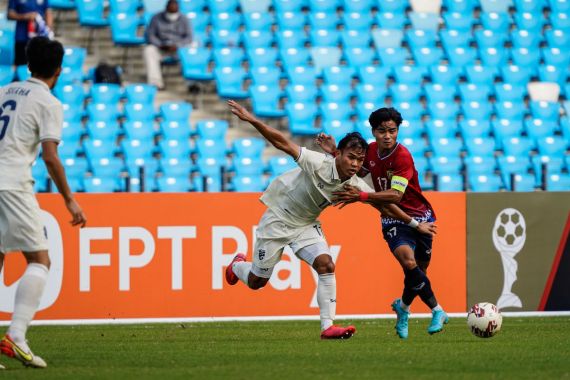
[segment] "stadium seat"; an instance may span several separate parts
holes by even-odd
[[[352,79],[356,74],[355,69],[351,67],[343,66],[332,66],[323,68],[322,73],[325,84],[335,84],[341,86],[350,86],[352,83]]]
[[[547,0],[514,0],[514,2],[515,8],[517,12],[542,12],[543,9],[546,5]]]
[[[66,84],[56,85],[53,91],[55,96],[63,103],[68,104],[75,107],[79,107],[83,108],[83,104],[85,100],[85,93],[82,84],[71,83],[73,84]],[[11,71],[13,76],[14,71]]]
[[[354,123],[349,120],[325,120],[323,123],[323,132],[334,137],[334,138],[337,143],[345,136],[349,133],[354,132]]]
[[[162,158],[170,159],[171,158],[175,158],[179,160],[184,161],[189,159],[192,152],[192,148],[188,140],[178,139],[174,139],[168,140],[164,139],[159,142],[159,149]]]
[[[81,26],[92,27],[105,27],[109,25],[109,20],[105,17],[104,4],[103,0],[75,0],[77,8],[78,18],[79,23]]]
[[[72,158],[67,158],[62,161],[62,163],[65,169],[66,176],[74,178],[82,178],[86,175],[89,170],[89,163],[85,157],[76,157]],[[42,160],[37,160],[32,169],[34,179],[38,180],[38,176],[43,180],[47,178],[48,174],[47,170]],[[41,173],[39,172],[45,169],[45,173]],[[38,164],[39,161],[42,164]],[[118,172],[112,173],[117,174]]]
[[[182,75],[186,80],[195,80],[199,81],[206,80],[213,80],[214,76],[212,71],[209,66],[212,56],[210,49],[201,47],[191,47],[189,48],[182,48],[178,49],[178,56],[180,60]]]
[[[553,29],[561,30],[565,30],[566,31],[570,30],[570,18],[568,15],[568,11],[565,12],[551,13],[549,19],[550,17],[550,23]],[[539,23],[543,23],[545,19],[539,18]]]
[[[463,178],[455,174],[453,175],[438,175],[437,180],[437,186],[435,190],[443,192],[459,192],[464,190]]]
[[[532,166],[537,182],[541,180],[543,165],[547,173],[562,173],[564,166],[564,159],[560,156],[550,156],[536,155],[531,157]],[[569,155],[565,157],[570,157]]]
[[[542,18],[542,13],[520,12],[516,12],[514,15],[515,24],[518,29],[522,29],[527,30],[532,33],[540,34],[546,22],[543,16]]]
[[[494,174],[482,175],[484,174],[469,174],[469,184],[472,192],[498,192],[503,186],[501,179],[498,175]]]
[[[570,174],[566,173],[558,173],[556,174],[551,174],[547,176],[547,182],[546,189],[549,191],[560,191],[567,192],[570,187]]]
[[[227,151],[225,140],[215,139],[200,139],[196,141],[196,152],[200,158],[214,158],[220,160],[225,158]]]
[[[0,65],[0,86],[4,86],[10,83],[11,83],[15,76],[15,70],[9,65]],[[0,53],[4,54],[1,47],[0,48]]]
[[[425,140],[420,138],[420,139],[405,138],[400,141],[408,150],[409,150],[413,157],[420,157],[424,155],[427,149],[427,146]]]
[[[264,179],[260,176],[235,176],[232,180],[231,184],[232,184],[234,191],[239,192],[261,192],[265,190],[266,186]]]
[[[177,176],[178,177],[170,176],[164,176],[157,179],[157,192],[175,192],[177,193],[190,191],[192,187],[189,177],[187,175]]]
[[[344,84],[340,85],[336,84],[327,84],[325,85],[321,85],[320,89],[322,100],[320,101],[327,103],[333,102],[342,103],[348,103],[352,97],[352,87],[348,84]]]
[[[449,10],[443,14],[444,23],[447,30],[452,31],[450,30],[461,32],[470,32],[475,20],[472,15],[473,14],[458,12],[450,12]]]
[[[316,69],[318,74],[326,67],[335,66],[339,66],[342,54],[341,50],[337,47],[314,47],[310,49],[311,58]]]
[[[414,12],[413,11],[408,13],[408,16],[414,29],[427,30],[437,32],[439,25],[440,20],[438,15],[434,13]]]
[[[140,103],[131,103],[124,106],[125,118],[128,121],[135,121],[152,122],[156,116],[153,105],[151,105]]]
[[[505,12],[498,13],[496,12],[482,12],[480,15],[480,21],[482,25],[485,29],[497,31],[502,32],[508,32],[512,21],[509,13]]]
[[[102,157],[102,158],[95,159],[90,161],[91,167],[92,172],[95,177],[116,177],[120,173],[124,171],[125,167],[124,163],[122,159],[118,157],[112,157],[106,158]]]
[[[540,34],[532,33],[527,30],[521,29],[511,31],[510,39],[515,49],[523,48],[532,49],[536,49],[539,47],[542,37]]]
[[[245,58],[245,52],[241,48],[231,47],[225,47],[221,48],[217,48],[213,50],[213,59],[217,69],[227,67],[237,68],[241,67],[242,62]]]
[[[438,139],[443,138],[450,139],[454,138],[457,131],[456,121],[452,119],[448,120],[436,119],[431,119],[425,123],[425,128],[430,141],[435,141]]]
[[[464,105],[468,102],[488,102],[488,99],[491,94],[492,90],[491,86],[487,84],[461,83],[459,86],[459,93]]]
[[[289,122],[289,130],[294,135],[315,135],[322,131],[321,129],[315,127],[315,119],[318,113],[317,106],[313,103],[306,103],[298,102],[296,103],[288,103],[285,108]]]
[[[570,64],[570,57],[558,47],[551,47],[547,48],[540,49],[546,65],[552,65],[560,67],[568,67]]]
[[[508,12],[509,7],[512,3],[512,0],[480,0],[481,7],[483,12],[489,12],[487,13],[494,12],[499,13]]]
[[[419,119],[404,119],[399,127],[398,137],[402,139],[409,137],[415,139],[421,138],[422,134],[424,133],[424,129],[423,122]],[[368,121],[364,127],[368,129],[368,133],[371,133]],[[359,129],[359,132],[363,133]]]
[[[465,139],[465,143],[467,151],[470,156],[493,156],[495,152],[496,146],[495,140],[489,137],[477,137]]]
[[[248,98],[249,94],[244,88],[244,81],[247,75],[244,69],[240,67],[237,68],[233,67],[223,67],[214,69],[214,77],[215,77],[218,95],[222,98],[229,99],[244,99]]]
[[[509,156],[521,156],[523,155],[530,156],[530,152],[533,147],[533,142],[527,137],[507,137],[503,139],[501,144],[505,155]]]
[[[527,92],[526,85],[517,83],[496,83],[495,86],[494,91],[497,102],[504,102],[509,101],[514,102],[519,101],[524,98]]]
[[[160,105],[160,115],[163,120],[173,120],[188,121],[193,109],[192,104],[186,102],[180,101],[182,102],[165,102]]]
[[[227,121],[223,120],[215,120],[201,119],[196,124],[196,128],[197,134],[200,139],[215,139],[224,140],[226,136],[227,132],[229,126]]]
[[[289,84],[313,87],[316,85],[317,73],[315,68],[311,66],[289,66],[287,69],[287,76],[289,80]]]
[[[527,174],[529,169],[530,163],[528,156],[524,155],[522,156],[501,156],[497,158],[498,163],[498,167],[501,173],[502,179],[506,186],[510,189],[510,182],[511,174]]]
[[[309,15],[309,25],[311,30],[336,30],[337,26],[340,22],[340,18],[336,13],[328,14],[326,12],[318,11],[312,11]],[[328,46],[327,44],[323,46]]]
[[[393,67],[405,65],[408,58],[408,52],[403,48],[380,48],[382,49],[377,49],[377,53],[379,58],[383,65],[389,67]]]
[[[268,13],[269,9],[271,5],[271,0],[240,0],[240,6],[242,12],[247,14],[252,13]]]
[[[437,47],[423,47],[416,49],[412,49],[412,54],[414,58],[416,64],[423,67],[427,67],[435,65],[438,65],[443,58],[444,54],[442,49]]]
[[[191,12],[202,12],[207,5],[208,1],[206,0],[180,0],[179,2],[180,12],[185,14]]]
[[[531,174],[527,173],[519,173],[517,174],[513,173],[514,175],[513,177],[515,182],[515,186],[514,190],[518,192],[530,192],[535,191],[536,185],[535,177]],[[505,176],[503,180],[507,189],[512,189],[511,182],[511,176],[508,176],[508,180]]]
[[[193,171],[194,167],[191,161],[186,159],[174,158],[167,158],[161,160],[160,167],[164,177],[188,177],[191,173]]]
[[[530,101],[530,107],[531,113],[533,117],[545,120],[550,120],[557,121],[559,117],[560,107],[559,102],[534,101]]]
[[[87,105],[87,114],[88,118],[92,121],[116,121],[119,116],[119,111],[116,105],[112,104],[100,103],[91,103]]]
[[[308,17],[305,13],[288,11],[286,12],[277,12],[277,22],[280,30],[287,31],[285,30],[296,31],[302,31],[308,23]]]
[[[366,13],[371,11],[372,7],[376,6],[376,0],[344,0],[343,3],[345,12],[354,13]]]
[[[459,125],[459,129],[463,138],[465,139],[469,139],[477,137],[482,137],[484,138],[489,137],[491,130],[491,124],[489,120],[485,119],[474,118],[472,119],[462,119]]]
[[[421,119],[424,115],[425,111],[423,106],[420,101],[416,100],[411,100],[407,101],[396,102],[391,105],[402,113],[406,119],[415,120]],[[375,107],[378,108],[380,107]]]
[[[233,165],[233,170],[237,176],[262,176],[264,171],[264,164],[261,157],[237,157],[233,159],[232,167]]]
[[[347,12],[346,9],[342,17],[341,23],[345,29],[352,30],[359,30],[367,32],[369,31],[374,21],[371,13],[355,12]]]
[[[254,85],[249,87],[249,94],[250,94],[253,111],[258,117],[277,118],[285,116],[285,112],[280,105],[282,95],[279,88],[273,84],[269,85],[262,84],[264,85]]]
[[[349,29],[341,30],[340,39],[344,49],[358,48],[365,49],[370,47],[371,40],[370,31],[365,31]]]
[[[252,67],[249,73],[251,77],[253,85],[274,85],[279,83],[282,74],[279,68],[274,66],[264,66],[260,67]]]
[[[368,144],[376,140],[372,134],[372,133],[370,125],[368,119],[364,119],[359,121],[355,123],[355,131],[360,133],[363,137],[363,138],[367,140]],[[421,137],[421,134],[418,136],[417,137]]]
[[[515,65],[523,67],[534,67],[538,66],[541,58],[539,50],[530,48],[522,47],[524,48],[515,48],[511,50],[511,54],[513,62]]]
[[[116,149],[115,145],[113,143],[109,143],[108,141],[92,139],[87,140],[83,141],[83,149],[85,154],[90,161],[93,162],[101,158],[109,158],[114,156]]]
[[[387,81],[389,76],[391,72],[391,68],[376,66],[366,66],[358,68],[358,76],[360,79],[361,83],[370,84],[382,87],[386,87]]]
[[[259,30],[250,30],[243,33],[243,40],[245,48],[249,50],[260,48],[268,48],[272,46],[273,40],[273,35],[274,34]]]
[[[436,46],[437,37],[437,33],[432,30],[410,29],[405,32],[405,38],[408,44],[411,49],[420,49],[424,47],[433,48]]]
[[[446,51],[451,65],[459,68],[473,63],[477,56],[477,52],[475,48],[469,47],[456,47]]]
[[[221,12],[212,14],[212,26],[214,31],[219,31],[224,30],[233,32],[238,30],[241,26],[243,24],[242,15],[241,13],[231,12]]]
[[[270,31],[272,26],[276,21],[271,13],[267,12],[260,12],[257,11],[253,12],[244,12],[244,22],[246,31],[262,31],[266,32]],[[272,34],[268,33],[270,37],[272,37]]]
[[[447,8],[448,12],[458,12],[467,14],[471,14],[473,12],[474,8],[477,4],[477,2],[473,0],[444,0],[443,5]]]
[[[435,156],[440,157],[451,157],[456,156],[458,157],[463,148],[463,145],[460,139],[453,138],[439,138],[430,141]]]
[[[493,133],[495,137],[498,148],[502,147],[502,140],[506,138],[515,137],[521,136],[524,130],[523,123],[522,119],[515,120],[509,119],[503,118],[505,119],[493,119],[492,124]]]
[[[454,102],[449,102],[440,101],[433,103],[428,103],[428,107],[429,113],[433,119],[437,119],[448,120],[456,118],[460,110],[458,104]]]
[[[562,86],[566,83],[567,74],[566,69],[562,68],[552,65],[539,65],[538,72],[539,80],[543,82],[553,82],[557,83]]]
[[[274,155],[269,160],[269,170],[273,178],[287,171],[297,168],[297,164],[291,156],[279,155]]]
[[[197,161],[197,168],[201,176],[204,176],[214,178],[221,181],[221,176],[222,170],[225,170],[225,158],[221,157],[207,157],[205,158],[199,158]]]
[[[373,41],[376,49],[396,48],[400,48],[404,37],[404,35],[402,31],[398,29],[387,29],[379,28],[371,31]]]
[[[468,175],[481,175],[479,174],[488,175],[493,174],[495,170],[496,164],[495,158],[492,156],[467,156],[465,159],[465,165]]]
[[[451,51],[456,48],[462,47],[469,46],[472,39],[472,35],[470,31],[463,31],[444,29],[446,30],[441,30],[439,34],[442,45],[447,52]]]
[[[424,85],[425,92],[428,103],[445,102],[452,102],[455,100],[456,92],[455,86],[445,86],[441,84],[437,83],[430,83]]]
[[[252,138],[240,138],[234,140],[232,146],[232,150],[238,158],[261,158],[263,151],[265,148],[265,141],[261,138],[254,137]]]
[[[459,82],[459,77],[461,73],[461,68],[444,65],[434,65],[429,67],[429,74],[433,83],[436,83],[447,87],[454,86]]]
[[[309,0],[308,5],[312,12],[336,13],[337,8],[341,5],[341,0]]]
[[[563,137],[559,136],[549,136],[547,137],[538,138],[537,141],[538,151],[540,155],[546,155],[556,157],[562,157],[566,151],[568,147],[568,143]]]
[[[368,102],[376,104],[381,104],[384,100],[387,93],[387,90],[385,86],[377,86],[373,84],[362,83],[357,85],[355,89],[357,98],[359,102]]]
[[[219,13],[227,12],[231,13],[235,13],[239,5],[239,0],[209,0],[208,4],[210,12],[214,14]]]
[[[321,102],[319,106],[319,112],[324,122],[336,120],[341,121],[348,121],[353,113],[353,109],[349,103],[339,103],[333,102],[329,103]]]
[[[96,140],[100,140],[114,144],[120,132],[119,125],[117,121],[96,120],[90,120],[87,125],[87,130],[89,135],[91,139]]]
[[[84,179],[83,183],[85,192],[90,193],[111,193],[117,191],[119,187],[118,177],[114,176],[109,176],[107,177],[93,177]]]
[[[124,91],[125,96],[128,103],[138,103],[148,105],[152,105],[154,102],[157,90],[156,86],[153,85],[136,83],[125,86]]]
[[[222,192],[222,182],[219,176],[217,177],[207,177],[197,176],[192,179],[193,190],[200,192]]]
[[[343,52],[348,65],[352,67],[357,70],[363,67],[369,66],[373,64],[376,58],[375,50],[371,48],[365,48],[353,47],[351,48],[345,48]]]
[[[50,2],[50,8],[51,8],[57,11],[61,10],[63,11],[67,11],[76,9],[76,5],[75,0],[53,0],[51,1]],[[127,2],[127,0],[123,1]]]
[[[123,140],[121,143],[121,149],[125,156],[127,163],[130,161],[134,161],[138,159],[142,159],[146,162],[153,158],[153,155],[155,150],[154,141],[133,139],[134,140]]]
[[[117,84],[93,84],[90,91],[91,103],[101,103],[111,105],[115,105],[119,103],[119,100],[123,95],[121,86]]]
[[[416,84],[395,84],[390,87],[390,93],[392,97],[394,102],[398,103],[413,100],[419,100],[422,93],[420,85]]]
[[[556,120],[545,120],[536,118],[532,119],[529,118],[524,121],[526,129],[528,136],[536,141],[537,139],[546,137],[554,135],[558,128],[558,124]]]
[[[178,140],[183,141],[189,139],[192,133],[188,120],[163,120],[160,124],[160,131],[163,138],[167,140]]]
[[[430,165],[434,174],[440,175],[453,175],[457,177],[460,172],[463,165],[461,158],[457,155],[452,155],[448,156],[432,156],[430,159]]]
[[[133,11],[126,11],[123,13],[111,13],[109,17],[111,37],[115,45],[124,46],[137,46],[145,44],[145,39],[143,35],[139,35],[138,30],[140,22],[140,19],[136,13],[137,12],[131,13]],[[125,56],[128,53],[124,52]],[[132,4],[134,2],[127,2]]]
[[[138,139],[143,140],[152,139],[155,134],[153,123],[149,122],[137,121],[125,121],[123,124],[123,128],[125,132],[128,139]]]
[[[494,105],[497,118],[501,119],[522,120],[527,111],[525,105],[521,99],[520,101],[516,102],[507,101],[505,102],[495,102]]]
[[[499,48],[503,47],[505,43],[508,38],[508,34],[500,32],[495,32],[491,30],[484,29],[480,29],[475,31],[474,36],[475,34],[475,40],[479,48],[487,48],[492,47]]]
[[[159,163],[156,159],[152,158],[145,158],[140,157],[136,158],[128,158],[125,162],[128,173],[131,178],[141,178],[141,171],[143,175],[142,179],[145,180],[145,191],[148,191],[154,188],[154,178],[159,169]],[[140,182],[136,186],[140,186]]]
[[[62,140],[67,141],[74,141],[79,142],[84,133],[83,126],[81,122],[74,122],[64,121],[62,125]]]
[[[463,102],[461,108],[463,116],[468,119],[480,118],[485,119],[490,119],[493,110],[491,105],[488,101],[484,100],[485,101],[475,101]]]
[[[494,47],[490,47],[486,48],[480,48],[479,51],[480,58],[483,65],[493,67],[499,67],[506,64],[508,59],[508,51],[504,48],[500,48],[498,49]]]
[[[309,49],[299,48],[289,48],[285,49],[280,49],[280,57],[284,70],[288,72],[290,71],[290,68],[300,66],[307,66],[311,55]]]
[[[549,29],[545,31],[544,35],[546,39],[547,45],[550,47],[554,47],[563,48],[570,43],[570,32],[559,29]]]
[[[340,32],[335,29],[312,29],[309,33],[309,39],[312,47],[316,48],[323,47],[321,48],[335,47],[339,44],[340,38]]]
[[[479,65],[470,65],[465,67],[465,71],[467,82],[477,85],[483,85],[492,86],[498,73],[498,69],[494,67],[491,67]]]
[[[270,65],[274,65],[278,58],[278,50],[275,48],[267,47],[259,47],[247,50],[246,55],[247,55],[250,67],[265,67]]]
[[[528,83],[533,73],[532,69],[528,67],[522,67],[515,65],[508,65],[500,68],[503,81],[507,83]]]
[[[289,84],[285,89],[285,91],[288,101],[293,103],[300,102],[313,102],[317,99],[318,89],[315,84],[309,85]]]

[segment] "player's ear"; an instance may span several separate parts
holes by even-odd
[[[54,77],[57,77],[55,78],[59,77],[62,71],[62,67],[60,66],[61,67],[57,68],[56,73],[55,71]]]

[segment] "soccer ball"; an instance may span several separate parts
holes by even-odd
[[[467,323],[471,331],[475,336],[483,338],[488,338],[493,336],[500,331],[502,323],[502,316],[498,308],[493,304],[485,302],[476,304],[469,310],[468,314]]]

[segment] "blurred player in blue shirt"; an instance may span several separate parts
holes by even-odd
[[[26,45],[30,39],[36,36],[40,36],[51,37],[51,32],[53,24],[53,19],[48,0],[9,0],[8,5],[8,19],[16,21],[15,46],[15,65],[23,65],[27,64],[25,49]]]

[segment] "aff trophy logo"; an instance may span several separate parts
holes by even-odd
[[[518,210],[511,208],[506,208],[500,212],[496,217],[492,235],[494,246],[501,256],[504,273],[504,282],[501,296],[499,298],[496,306],[500,309],[507,307],[514,307],[521,308],[522,304],[521,300],[516,294],[512,293],[512,287],[517,278],[517,274],[518,264],[514,257],[523,249],[526,238],[526,226],[524,217]]]

